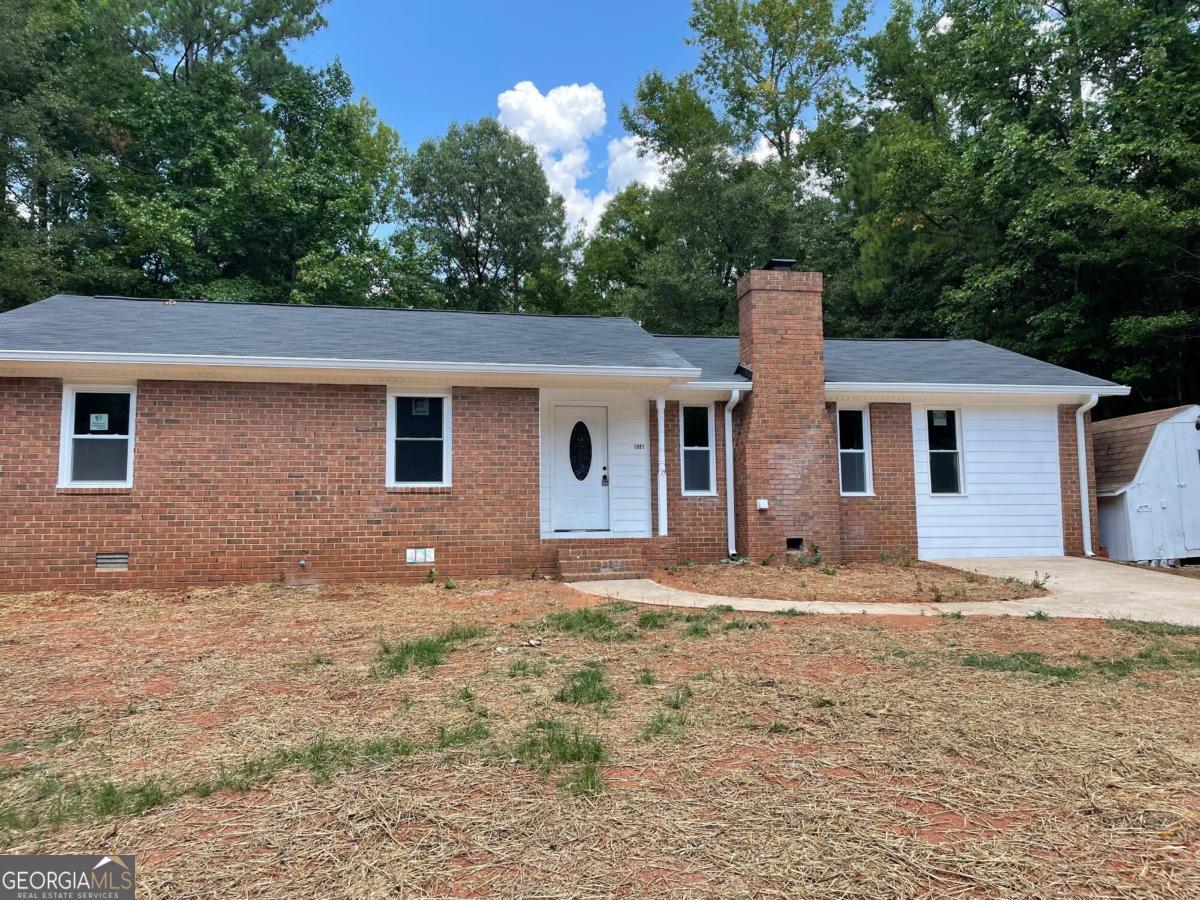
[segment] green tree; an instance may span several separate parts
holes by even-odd
[[[399,208],[406,225],[436,260],[436,273],[447,304],[460,309],[489,310],[540,308],[540,295],[559,296],[569,254],[562,197],[551,192],[534,147],[489,117],[477,122],[451,126],[441,139],[425,141],[404,163],[405,197]]]
[[[730,333],[736,328],[735,283],[742,273],[772,257],[795,257],[802,266],[836,273],[830,280],[831,302],[840,291],[850,245],[850,223],[831,194],[841,178],[840,160],[852,110],[841,96],[864,13],[861,1],[842,4],[840,14],[830,0],[694,0],[691,41],[702,49],[698,69],[671,80],[654,71],[640,81],[633,105],[621,111],[625,127],[668,164],[668,179],[658,191],[627,190],[602,219],[586,252],[580,278],[581,303],[590,308],[620,309],[657,330]]]
[[[898,3],[892,23],[870,43],[866,101],[874,132],[853,164],[847,192],[862,249],[855,290],[859,320],[978,338],[1134,384],[1144,405],[1184,402],[1200,394],[1200,192],[1200,8],[1195,3],[1112,0],[1044,3],[1027,0],[948,0],[919,10]]]
[[[0,36],[12,53],[1,52],[0,150],[6,171],[6,203],[0,227],[0,302],[16,306],[58,289],[281,302],[410,303],[429,298],[431,260],[409,241],[381,236],[393,218],[399,187],[400,141],[365,101],[355,100],[349,78],[338,63],[318,72],[288,61],[284,48],[322,25],[317,0],[169,0],[155,4],[127,2],[84,4],[75,0],[15,0],[14,30]]]

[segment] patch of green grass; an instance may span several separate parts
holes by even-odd
[[[603,762],[608,754],[599,738],[586,733],[576,725],[569,726],[559,719],[540,718],[529,725],[512,749],[512,755],[526,765],[544,774],[564,765],[573,764],[592,764]]]
[[[649,669],[643,668],[638,673],[635,678],[635,684],[647,686],[654,685],[657,680],[653,672]]]
[[[485,629],[478,626],[462,626],[456,625],[437,635],[417,638],[397,643],[380,640],[380,647],[375,659],[374,670],[379,677],[390,677],[404,674],[411,667],[431,668],[441,664],[449,653],[469,641],[485,633]]]
[[[784,609],[775,610],[771,611],[773,615],[788,617],[809,616],[815,615],[815,613],[809,610],[804,610],[794,607],[789,607]]]
[[[690,622],[687,626],[684,631],[685,636],[701,638],[710,636],[711,633],[707,622],[702,620]]]
[[[473,703],[477,697],[476,693],[469,685],[465,685],[456,692],[455,699],[462,703],[469,704]]]
[[[438,749],[446,749],[462,747],[486,739],[490,734],[490,729],[484,722],[476,720],[466,725],[456,728],[438,727],[435,745]]]
[[[546,667],[544,663],[538,660],[531,660],[524,658],[519,658],[512,661],[508,668],[507,673],[509,678],[538,677],[546,673]]]
[[[810,706],[815,709],[821,709],[832,708],[837,705],[837,701],[821,696],[815,696],[810,699]]]
[[[612,613],[619,614],[632,611],[637,608],[637,604],[627,601],[616,601],[605,605],[605,608]]]
[[[764,629],[770,627],[767,622],[759,619],[749,620],[738,618],[734,618],[723,622],[720,629],[725,632],[747,630]]]
[[[675,712],[658,712],[653,715],[647,724],[637,736],[637,741],[648,742],[660,737],[679,738],[688,721],[686,716],[683,712],[677,711]]]
[[[364,764],[379,764],[412,754],[417,747],[404,738],[388,737],[360,741],[319,737],[308,745],[278,750],[231,767],[221,766],[215,776],[183,784],[172,784],[163,780],[150,778],[127,784],[120,784],[111,780],[64,781],[56,777],[38,779],[30,787],[31,800],[22,808],[10,802],[0,809],[0,828],[21,831],[41,827],[57,827],[68,821],[80,821],[117,816],[135,816],[186,795],[204,798],[219,790],[247,791],[285,770],[306,769],[319,781],[327,780],[333,772]]]
[[[560,631],[581,635],[597,641],[608,642],[618,642],[638,639],[639,633],[634,629],[626,627],[616,621],[609,612],[602,608],[591,607],[553,613],[545,617],[545,624]]]
[[[767,728],[766,730],[768,734],[790,734],[795,730],[790,726],[775,719]]]
[[[608,687],[603,669],[598,666],[589,666],[565,676],[565,684],[554,696],[555,701],[577,705],[606,703],[616,698],[616,694]]]
[[[86,724],[82,721],[54,729],[44,743],[49,746],[67,742],[72,742],[80,740],[85,735],[86,729]]]
[[[945,619],[960,620],[964,620],[965,618],[964,614],[960,611],[952,611],[954,612],[939,613],[940,617]]]
[[[656,630],[664,628],[678,617],[676,613],[659,610],[650,610],[642,613],[636,621],[637,627],[648,630]]]
[[[604,790],[605,785],[598,767],[593,763],[588,763],[581,766],[572,773],[560,779],[560,786],[575,796],[588,796],[600,793]]]
[[[1200,636],[1200,626],[1179,625],[1170,623],[1152,622],[1128,619],[1107,619],[1106,624],[1110,627],[1142,636],[1155,636],[1159,637],[1176,636]]]
[[[1026,618],[1037,621],[1049,621],[1053,618],[1049,614],[1040,609],[1027,615]]]
[[[333,659],[327,655],[319,652],[314,652],[303,660],[296,664],[296,668],[300,670],[308,670],[323,666],[333,665]]]
[[[669,708],[676,710],[681,710],[688,701],[694,696],[693,692],[689,686],[685,684],[677,688],[664,700],[664,704]]]
[[[1065,680],[1073,680],[1080,676],[1080,670],[1073,666],[1061,666],[1047,663],[1043,653],[1028,651],[1022,651],[1003,655],[988,653],[968,655],[962,659],[962,664],[969,667],[990,671],[1012,672]]]

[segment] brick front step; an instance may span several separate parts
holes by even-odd
[[[560,581],[603,581],[607,578],[647,578],[650,574],[650,570],[646,568],[646,564],[631,562],[627,565],[614,565],[609,568],[581,570],[567,569],[558,576]]]

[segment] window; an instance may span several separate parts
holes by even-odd
[[[450,486],[451,482],[451,398],[449,392],[433,394],[389,394],[387,433],[387,485],[395,487],[419,486],[424,487]]]
[[[931,494],[962,494],[962,476],[961,455],[957,412],[953,410],[927,410],[927,416],[930,465],[930,478]]]
[[[838,438],[841,493],[845,495],[869,495],[872,491],[872,476],[870,460],[870,444],[869,421],[866,409],[838,409]]]
[[[63,487],[132,487],[134,426],[135,422],[135,390],[131,388],[91,387],[68,387],[64,388],[61,437],[59,485]]]
[[[715,495],[715,468],[713,411],[711,405],[699,406],[681,406],[681,445],[682,493],[686,495]]]

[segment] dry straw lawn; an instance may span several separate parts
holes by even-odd
[[[0,597],[0,836],[4,852],[136,852],[140,897],[647,896],[699,897],[1192,896],[1200,895],[1200,635],[1173,629],[1017,618],[749,616],[725,612],[694,615],[612,606],[550,583],[308,589],[261,586],[160,594]],[[391,644],[389,678],[377,658],[381,638]],[[460,627],[440,642],[401,643]]]
[[[887,602],[915,602],[919,603],[1014,600],[1040,596],[1046,593],[1041,586],[1011,578],[1001,579],[910,559],[852,563],[836,567],[816,561],[786,565],[760,565],[748,562],[677,566],[668,571],[655,573],[655,578],[664,584],[681,589],[722,596],[745,597],[802,601]]]

